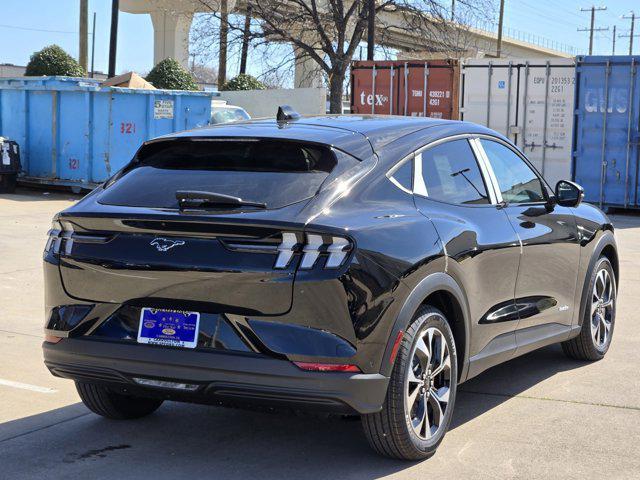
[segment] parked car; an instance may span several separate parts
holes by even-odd
[[[252,117],[241,107],[230,105],[223,101],[222,102],[214,100],[211,106],[211,120],[210,122],[212,125],[248,120]]]
[[[611,222],[598,208],[582,203],[583,189],[569,181],[559,181],[554,192],[515,146],[494,131],[469,123],[414,117],[348,116],[301,117],[283,110],[277,120],[260,120],[188,131],[145,142],[129,165],[82,200],[55,216],[44,254],[46,313],[45,364],[54,375],[75,380],[80,397],[90,410],[109,419],[137,418],[152,413],[166,400],[250,406],[257,404],[360,415],[370,445],[381,454],[404,459],[423,459],[434,453],[450,424],[458,385],[490,367],[556,341],[572,359],[600,360],[609,348],[614,328],[619,258]]]

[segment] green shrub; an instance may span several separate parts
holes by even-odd
[[[267,89],[265,85],[254,77],[250,75],[246,74],[239,74],[239,75],[230,80],[223,84],[221,90],[225,91],[248,90],[262,90]]]
[[[25,76],[61,76],[84,77],[86,73],[77,61],[57,45],[52,45],[46,47],[32,55],[26,69]]]
[[[179,62],[172,58],[166,58],[157,64],[146,77],[146,80],[151,83],[155,87],[161,89],[188,90],[198,90],[198,86],[191,75]]]

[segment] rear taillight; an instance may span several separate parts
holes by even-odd
[[[74,243],[105,243],[113,238],[113,234],[108,234],[88,232],[78,232],[74,231],[74,226],[71,222],[62,220],[53,220],[51,228],[48,233],[48,239],[44,250],[45,255],[51,253],[57,255],[61,253],[67,255],[71,254]]]
[[[51,252],[55,254],[59,254],[62,243],[63,228],[60,222],[56,220],[54,220],[48,233],[48,239],[45,248],[45,254]]]
[[[298,244],[298,242],[296,234],[286,232],[282,234],[282,242],[277,246],[278,254],[274,268],[279,269],[285,269],[289,264],[295,252],[296,247]]]
[[[302,258],[300,265],[300,269],[310,269],[314,267],[320,257],[327,257],[323,268],[330,269],[338,268],[344,263],[352,248],[351,242],[347,239],[342,237],[313,234],[310,233],[306,234],[304,242],[300,244],[295,233],[286,232],[282,234],[282,241],[278,247],[278,255],[275,263],[274,268],[279,269],[287,268],[294,254],[299,251],[301,246]]]

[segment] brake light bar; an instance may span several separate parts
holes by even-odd
[[[311,371],[328,372],[342,372],[361,373],[361,370],[356,365],[348,364],[332,364],[309,362],[293,362],[296,366],[303,370]]]
[[[312,269],[320,254],[320,248],[323,246],[324,242],[321,236],[312,234],[307,234],[307,241],[303,249],[303,255],[302,262],[299,268],[306,269]]]
[[[274,268],[278,269],[282,269],[287,268],[295,252],[295,248],[298,243],[296,234],[288,232],[284,232],[282,235],[282,240],[281,244],[277,248],[278,254]]]
[[[302,260],[300,266],[301,269],[312,269],[316,264],[321,255],[328,256],[324,268],[329,269],[339,268],[344,262],[352,248],[351,242],[346,238],[335,236],[328,237],[317,234],[308,233],[302,247]],[[294,254],[300,251],[300,246],[296,234],[289,232],[282,233],[282,241],[277,248],[278,254],[274,268],[279,269],[287,268]]]

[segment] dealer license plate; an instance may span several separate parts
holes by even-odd
[[[148,308],[143,308],[140,315],[140,321],[138,335],[137,339],[138,343],[173,346],[178,347],[195,348],[197,344],[200,316],[200,312],[191,312],[176,310],[171,310]]]

